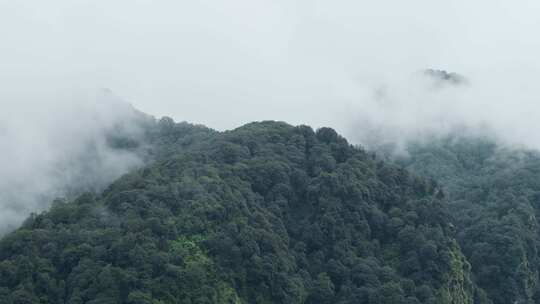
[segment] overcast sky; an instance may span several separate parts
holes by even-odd
[[[493,95],[514,94],[517,89],[523,100],[501,98],[497,103],[522,104],[536,100],[536,84],[540,67],[540,1],[457,0],[453,1],[396,1],[236,0],[219,1],[119,0],[0,0],[0,96],[2,105],[20,110],[15,104],[53,102],[58,94],[80,90],[109,88],[141,110],[157,116],[168,115],[176,119],[205,124],[218,129],[232,128],[253,120],[272,119],[319,125],[333,125],[342,130],[340,118],[354,111],[362,111],[374,87],[391,83],[424,68],[439,68],[464,74],[477,84],[491,83],[494,88],[506,81],[514,83],[504,91]]]

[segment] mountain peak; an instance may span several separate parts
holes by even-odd
[[[444,70],[428,68],[424,70],[424,75],[440,84],[463,85],[469,84],[469,80],[464,76],[454,72],[448,72]]]

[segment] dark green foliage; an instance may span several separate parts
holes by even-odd
[[[48,212],[30,217],[21,228],[5,237],[0,243],[0,303],[146,303],[150,304],[179,303],[366,303],[374,304],[472,303],[473,287],[469,277],[469,266],[452,236],[453,231],[441,200],[436,197],[440,191],[434,183],[411,175],[406,171],[376,160],[360,149],[352,147],[332,129],[325,128],[315,131],[305,126],[293,127],[284,123],[270,122],[252,123],[230,132],[218,133],[207,129],[164,119],[149,129],[151,165],[122,177],[99,195],[86,194],[73,201],[56,201]]]
[[[476,296],[478,304],[492,301],[497,304],[518,303],[540,303],[539,271],[540,267],[539,249],[540,245],[538,216],[540,211],[540,155],[536,152],[515,149],[503,148],[486,138],[462,138],[450,137],[421,144],[413,144],[408,147],[409,157],[398,160],[404,167],[426,177],[437,179],[443,186],[453,224],[456,228],[456,235],[462,249],[471,264],[475,283],[482,288]]]

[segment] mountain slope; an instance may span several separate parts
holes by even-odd
[[[540,211],[540,153],[528,150],[505,148],[489,138],[450,136],[427,142],[412,144],[406,149],[410,156],[398,160],[399,164],[420,175],[438,180],[444,189],[453,223],[457,230],[457,238],[472,267],[475,282],[486,291],[489,298],[495,303],[540,303],[540,286],[539,281],[540,259],[539,255],[540,241],[538,216]]]
[[[315,132],[307,126],[296,127],[276,122],[252,123],[232,131],[222,133],[165,119],[148,131],[150,164],[119,179],[101,194],[85,194],[70,202],[56,201],[50,211],[29,218],[23,226],[0,241],[0,303],[355,303],[471,303],[477,291],[470,278],[470,268],[453,236],[453,229],[434,183],[414,176],[404,170],[374,159],[372,155],[351,146],[331,129],[323,128]]]

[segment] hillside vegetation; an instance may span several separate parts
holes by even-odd
[[[110,303],[154,304],[177,303],[360,303],[381,304],[452,303],[489,303],[484,288],[496,303],[509,303],[495,298],[497,292],[509,299],[508,289],[527,296],[536,289],[536,236],[535,210],[526,200],[535,197],[530,193],[517,193],[502,207],[492,207],[488,198],[506,192],[500,187],[486,194],[455,182],[451,188],[463,189],[463,193],[448,191],[452,207],[473,195],[486,201],[466,210],[491,212],[489,216],[450,214],[461,208],[447,208],[448,199],[435,181],[418,177],[399,167],[376,159],[374,155],[352,146],[329,127],[315,131],[306,126],[295,127],[279,122],[252,123],[228,132],[216,132],[203,127],[163,120],[147,124],[145,143],[129,138],[110,138],[118,146],[144,149],[149,165],[121,177],[101,193],[85,193],[72,200],[56,200],[48,212],[32,216],[17,230],[0,240],[0,303],[12,304],[33,303],[105,304]],[[431,172],[429,166],[419,166],[425,161],[410,161],[406,167],[423,174]],[[513,271],[515,286],[501,288],[509,270]],[[450,167],[446,176],[458,176]],[[483,260],[487,268],[476,268]]]
[[[488,138],[451,136],[422,143],[412,144],[408,147],[408,157],[397,160],[400,165],[424,177],[437,180],[444,190],[446,205],[449,213],[452,217],[451,222],[456,228],[456,237],[467,259],[471,263],[474,282],[486,292],[488,298],[496,304],[519,303],[540,303],[539,274],[540,265],[539,252],[540,244],[538,216],[540,211],[540,154],[535,151],[505,148]]]

